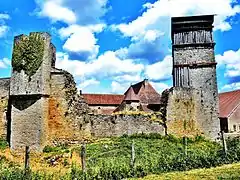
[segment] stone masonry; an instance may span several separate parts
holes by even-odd
[[[10,79],[0,79],[0,135],[8,139],[12,150],[22,150],[28,145],[32,151],[41,151],[48,144],[53,144],[53,142],[65,142],[80,141],[87,136],[98,137],[120,136],[124,134],[147,133],[173,134],[183,136],[193,136],[203,134],[213,139],[217,137],[220,130],[218,118],[218,99],[216,75],[216,63],[214,57],[214,44],[212,36],[212,30],[213,16],[198,16],[194,17],[172,18],[172,25],[173,55],[173,77],[174,87],[169,90],[165,90],[160,101],[162,114],[160,120],[154,121],[151,116],[146,113],[145,115],[129,115],[125,114],[111,115],[94,115],[84,100],[83,96],[77,93],[76,84],[71,74],[63,70],[55,68],[56,51],[49,34],[37,32],[15,37],[12,59],[12,75]]]
[[[77,142],[86,137],[92,136],[96,137],[119,136],[124,134],[145,133],[153,132],[160,133],[164,132],[162,124],[150,121],[150,117],[140,117],[120,115],[110,116],[93,115],[90,109],[81,95],[77,93],[76,84],[71,74],[63,70],[55,68],[56,52],[55,48],[51,43],[51,38],[49,34],[45,33],[30,33],[30,36],[22,35],[15,37],[12,59],[12,75],[10,79],[0,79],[0,117],[2,121],[0,124],[0,132],[2,137],[7,137],[9,141],[11,150],[24,150],[26,146],[30,146],[31,151],[41,151],[48,144],[56,144],[56,142]]]
[[[11,131],[10,140],[11,149],[15,150],[20,149],[24,149],[26,145],[31,147],[31,149],[41,150],[45,145],[47,137],[48,108],[48,98],[50,94],[50,75],[52,62],[53,58],[51,39],[50,35],[46,33],[30,33],[30,36],[22,35],[15,37],[14,42],[14,46],[12,60],[12,74],[10,82],[10,93],[11,115],[10,122],[9,122]]]
[[[175,91],[182,91],[178,88],[183,88],[183,93],[188,87],[191,95],[192,89],[196,89],[194,95],[190,96],[195,102],[195,108],[198,108],[195,116],[195,120],[204,134],[212,139],[216,139],[220,130],[220,126],[218,118],[218,96],[216,74],[216,63],[214,53],[214,42],[212,32],[214,15],[209,15],[205,16],[181,17],[172,18],[172,30],[173,52],[173,77],[174,87],[179,87],[172,90]],[[183,107],[177,111],[179,115],[179,121],[181,112],[184,108],[184,106],[180,106]],[[171,120],[172,116],[168,116],[168,120]],[[175,106],[174,102],[171,106]],[[172,112],[167,113],[172,115]],[[174,94],[178,92],[173,92]]]
[[[1,79],[0,80],[0,137],[5,138],[7,135],[7,111],[9,95],[10,79],[8,78],[3,78]]]

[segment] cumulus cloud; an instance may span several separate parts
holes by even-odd
[[[125,48],[125,53],[127,57],[132,58],[136,57],[145,59],[151,62],[158,58],[169,54],[168,48],[171,46],[171,35],[170,31],[171,23],[171,17],[177,16],[198,15],[212,14],[216,14],[214,24],[214,30],[227,31],[231,29],[231,24],[228,20],[236,15],[240,13],[240,5],[234,4],[235,0],[170,0],[159,0],[154,3],[147,3],[142,6],[146,10],[141,15],[132,21],[128,23],[117,24],[110,26],[113,31],[119,30],[124,36],[131,38],[132,43],[129,47]],[[152,45],[154,43],[155,47]]]
[[[219,30],[224,31],[231,29],[231,24],[226,21],[228,17],[232,17],[240,12],[240,5],[233,5],[235,0],[190,0],[160,0],[152,4],[148,3],[143,6],[148,10],[138,17],[138,18],[127,24],[121,24],[113,27],[116,29],[119,29],[124,35],[133,37],[134,36],[138,36],[142,34],[142,31],[145,32],[150,29],[159,29],[163,24],[158,20],[164,17],[184,16],[187,15],[196,15],[215,14],[217,15],[215,19],[215,30]],[[168,25],[171,22],[169,21]],[[165,23],[167,22],[162,22]]]
[[[225,71],[225,77],[236,77],[240,76],[240,49],[236,51],[230,50],[229,50],[223,53],[223,55],[216,55],[216,61],[218,62],[218,66],[225,66],[226,70]]]
[[[5,25],[3,25],[1,26],[0,24],[0,37],[3,37],[6,33],[8,31],[9,27]]]
[[[100,83],[100,81],[98,81],[94,78],[90,78],[92,79],[88,79],[84,81],[83,81],[78,85],[78,89],[84,90],[86,88],[93,85],[99,85]]]
[[[138,61],[131,59],[122,59],[116,56],[116,52],[108,51],[101,55],[97,58],[87,62],[86,61],[76,60],[69,59],[69,57],[67,53],[58,52],[57,55],[56,67],[62,69],[66,70],[73,74],[74,76],[80,83],[78,87],[81,89],[91,86],[95,85],[99,85],[102,80],[108,80],[111,84],[111,92],[116,93],[122,93],[128,88],[130,84],[134,84],[142,80],[147,76],[149,80],[162,79],[166,79],[170,77],[170,73],[163,73],[169,67],[164,64],[168,64],[171,59],[168,57],[164,58],[162,65],[145,65]],[[153,83],[160,92],[163,89],[169,87],[162,83],[156,83],[156,82]],[[153,76],[149,71],[157,71],[156,74],[161,74],[158,76]],[[107,91],[110,92],[110,89]]]
[[[59,31],[60,37],[67,39],[63,46],[63,49],[68,51],[70,52],[77,53],[86,57],[86,59],[91,59],[96,57],[98,53],[99,47],[99,45],[97,45],[97,40],[94,33],[96,32],[100,32],[104,29],[104,24],[99,24],[86,26],[82,26],[74,24],[69,26],[65,28],[61,28]]]
[[[123,60],[119,59],[113,51],[108,51],[103,54],[98,57],[98,58],[88,62],[84,61],[76,60],[70,60],[68,55],[65,53],[57,53],[57,56],[56,67],[59,68],[67,70],[72,73],[75,76],[92,78],[93,76],[98,79],[99,78],[104,78],[122,75],[123,74],[128,74],[133,75],[133,74],[141,72],[144,68],[145,67],[141,64],[135,64],[133,60],[129,59],[125,59]]]
[[[0,59],[0,68],[5,69],[9,67],[10,67],[11,63],[11,61],[7,58],[2,58],[4,59]]]
[[[0,12],[0,19],[10,19],[10,16],[7,14],[1,14]]]
[[[227,91],[240,89],[240,82],[236,82],[238,83],[234,83],[228,84],[226,85],[221,88],[221,91]]]
[[[160,80],[164,80],[169,79],[171,78],[172,68],[172,57],[169,55],[165,57],[163,61],[160,61],[154,64],[148,65],[146,67],[145,75],[150,79],[159,81]]]
[[[64,22],[68,24],[72,24],[76,23],[82,25],[99,23],[101,21],[100,19],[107,11],[107,0],[90,0],[92,1],[86,0],[47,0],[45,1],[35,0],[36,2],[40,7],[38,14],[41,16],[50,18],[53,22],[60,21]]]
[[[0,14],[0,37],[2,37],[6,34],[9,29],[9,28],[6,24],[5,26],[5,21],[11,18],[10,17],[8,14]]]
[[[116,81],[112,81],[111,86],[111,91],[112,93],[116,93],[123,94],[131,84],[124,82],[126,83],[120,83]]]
[[[170,87],[170,86],[164,83],[158,82],[150,82],[154,88],[155,88],[157,92],[161,94],[165,89],[169,89]]]
[[[68,8],[63,6],[62,1],[58,0],[47,0],[42,6],[42,11],[40,13],[41,16],[49,17],[52,21],[62,21],[66,23],[71,24],[76,22],[77,18],[75,14],[72,10]]]
[[[63,49],[74,54],[76,54],[84,60],[93,59],[98,55],[99,47],[97,44],[96,34],[101,32],[105,26],[105,25],[101,18],[107,11],[107,0],[54,0],[47,0],[45,1],[35,0],[39,7],[37,10],[37,14],[43,17],[47,17],[53,22],[64,22],[69,25],[58,30],[61,37],[66,40],[63,46]]]

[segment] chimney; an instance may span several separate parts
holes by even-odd
[[[80,95],[82,95],[82,90],[78,91],[80,92]]]

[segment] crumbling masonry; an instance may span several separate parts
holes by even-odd
[[[199,134],[204,134],[208,137],[215,139],[217,138],[220,131],[220,123],[218,119],[218,95],[216,73],[216,64],[214,53],[214,47],[215,45],[212,32],[214,17],[213,15],[207,15],[205,16],[181,17],[172,18],[172,43],[173,65],[173,88],[170,89],[167,109],[167,121],[169,132],[174,134],[175,133],[190,134],[194,135]]]
[[[216,65],[214,57],[214,44],[212,36],[212,30],[213,16],[200,16],[196,17],[172,18],[172,24],[173,54],[173,77],[174,87],[169,90],[165,90],[161,99],[162,123],[151,121],[151,116],[147,115],[126,115],[122,114],[118,115],[93,115],[85,102],[82,96],[77,93],[77,89],[72,75],[65,71],[55,68],[55,61],[56,59],[55,48],[51,42],[51,36],[47,33],[32,33],[28,36],[22,35],[15,37],[12,59],[12,74],[11,78],[0,79],[0,127],[0,135],[7,138],[10,144],[11,150],[21,150],[28,146],[33,150],[42,151],[45,145],[57,143],[64,141],[70,143],[78,142],[89,136],[101,137],[118,136],[125,134],[144,133],[152,133],[184,135],[192,135],[203,134],[213,139],[217,137],[220,127],[218,119],[218,100],[216,77]]]

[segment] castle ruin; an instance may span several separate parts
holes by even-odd
[[[163,123],[151,121],[150,115],[94,115],[91,111],[81,95],[77,93],[76,85],[71,74],[63,70],[55,68],[56,52],[54,45],[51,42],[51,36],[47,33],[32,33],[28,36],[22,35],[15,37],[12,59],[12,75],[10,79],[0,79],[0,119],[2,119],[2,123],[0,123],[0,132],[2,137],[6,137],[9,141],[12,150],[19,150],[27,146],[36,151],[41,151],[45,145],[61,141],[78,141],[87,136],[103,137],[116,136],[120,136],[124,134],[148,133],[173,134],[185,134],[196,135],[203,134],[212,139],[216,139],[220,130],[218,115],[218,98],[216,76],[216,64],[214,56],[214,45],[212,34],[212,30],[213,16],[197,16],[193,17],[172,18],[172,25],[173,55],[173,77],[174,87],[169,90],[164,91],[161,99],[159,103],[161,106],[160,110],[162,114]]]

